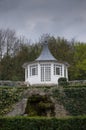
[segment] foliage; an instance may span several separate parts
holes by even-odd
[[[42,47],[42,43],[41,45],[40,40],[37,42],[33,44],[29,43],[31,42],[29,41],[23,37],[20,37],[22,38],[16,36],[16,32],[14,30],[6,29],[7,30],[0,29],[0,79],[3,80],[24,80],[24,70],[22,67],[22,65],[26,62],[34,61],[38,56],[40,54]],[[69,69],[69,78],[70,80],[81,79],[86,79],[86,44],[85,44],[81,42],[77,42],[73,40],[69,41],[63,38],[58,37],[56,38],[53,36],[49,36],[49,46],[50,50],[55,57],[58,61],[68,62],[70,66]]]
[[[86,116],[81,116],[77,117],[73,117],[63,118],[57,119],[59,118],[54,118],[36,117],[31,118],[27,117],[17,117],[11,118],[13,117],[9,118],[5,117],[4,118],[0,118],[0,130],[85,130],[86,128]]]
[[[68,86],[68,83],[66,78],[61,77],[61,78],[58,79],[58,85],[61,86]]]
[[[50,110],[50,116],[54,115],[54,103],[51,102],[53,101],[51,101],[49,96],[45,95],[43,95],[35,94],[37,95],[33,95],[28,98],[28,100],[27,105],[25,110],[25,114],[28,114],[28,116],[47,116],[47,114]]]
[[[74,44],[74,52],[73,61],[71,62],[73,62],[69,68],[69,74],[72,80],[73,79],[80,80],[84,79],[85,81],[86,77],[86,44],[82,43],[78,43],[80,42]]]
[[[79,83],[80,84],[77,83],[73,85],[69,84],[70,85],[63,87],[66,88],[86,88],[86,84],[83,84],[83,85]]]
[[[0,87],[0,115],[4,115],[5,114],[11,110],[13,105],[14,104],[19,101],[22,97],[23,95],[23,91],[27,88],[21,87]]]
[[[30,116],[38,116],[36,115],[42,116],[46,116],[47,109],[51,111],[51,116],[55,115],[54,114],[54,108],[55,104],[53,104],[50,98],[50,97],[54,97],[56,101],[57,102],[61,104],[62,104],[69,114],[70,115],[75,115],[73,116],[82,115],[86,115],[86,87],[81,86],[77,86],[77,87],[72,86],[65,88],[57,88],[52,86],[52,88],[51,88],[46,91],[45,92],[45,88],[43,88],[42,93],[44,90],[45,94],[46,94],[50,92],[50,95],[48,96],[33,95],[29,98],[28,99],[27,105],[25,113],[29,115]],[[2,116],[9,112],[11,109],[12,111],[13,104],[17,103],[18,101],[22,99],[24,91],[25,90],[28,88],[18,87],[0,87],[0,115]],[[29,90],[31,89],[32,91],[32,88],[29,88]],[[38,89],[40,89],[39,87]]]
[[[63,88],[62,90],[58,89],[60,90],[57,89],[53,90],[53,95],[52,96],[63,105],[66,110],[68,111],[69,115],[74,115],[75,116],[80,115],[84,115],[85,114],[86,116],[86,88],[82,87],[78,87],[76,88],[70,87],[72,88]]]

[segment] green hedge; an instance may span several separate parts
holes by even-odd
[[[74,116],[82,115],[86,115],[86,88],[64,88],[61,90],[57,89],[53,90],[53,95],[52,96],[63,105],[66,110],[68,111],[69,115]]]
[[[15,118],[9,117],[11,118],[4,117],[2,118],[1,116],[0,121],[0,130],[86,130],[86,116],[82,116],[84,117],[71,117],[60,119],[56,118],[52,118],[36,117],[31,118],[27,117],[13,117]]]
[[[66,86],[62,86],[65,88],[86,88],[86,85],[68,85]]]
[[[67,78],[62,77],[58,79],[58,85],[61,86],[65,86],[63,87],[68,86]]]
[[[23,92],[28,88],[26,87],[0,87],[0,115],[4,115],[5,114],[11,110],[13,105],[14,104],[20,100],[20,98],[21,100],[23,96]]]

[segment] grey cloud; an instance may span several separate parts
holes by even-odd
[[[17,6],[18,8],[19,0],[15,2],[15,0],[0,0],[0,13],[4,13],[8,12],[12,10],[16,10]]]
[[[14,29],[20,34],[26,35],[28,37],[32,37],[30,38],[35,39],[38,37],[43,33],[50,33],[56,35],[64,36],[68,38],[72,37],[76,37],[75,36],[80,40],[80,39],[85,40],[85,38],[83,38],[84,34],[86,34],[85,30],[86,16],[86,1],[84,0],[0,0],[0,28],[6,28],[8,27]]]

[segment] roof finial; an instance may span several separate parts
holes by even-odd
[[[50,51],[48,47],[48,42],[50,37],[48,36],[50,35],[43,35],[41,39],[41,40],[43,44],[43,48],[41,53],[37,59],[35,60],[38,61],[57,61],[53,56]]]
[[[44,39],[44,44],[48,44],[48,39],[50,38],[46,37]]]
[[[41,38],[41,42],[44,44],[48,44],[49,38],[49,34],[43,34]]]

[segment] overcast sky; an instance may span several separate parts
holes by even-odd
[[[33,41],[38,40],[41,35],[47,33],[52,35],[56,37],[58,36],[63,37],[70,40],[73,38],[76,40],[78,40],[86,42],[86,0],[0,0],[0,28],[4,28],[4,29],[8,28],[13,29],[17,32],[18,35],[23,35],[27,37],[28,39],[32,39]]]

